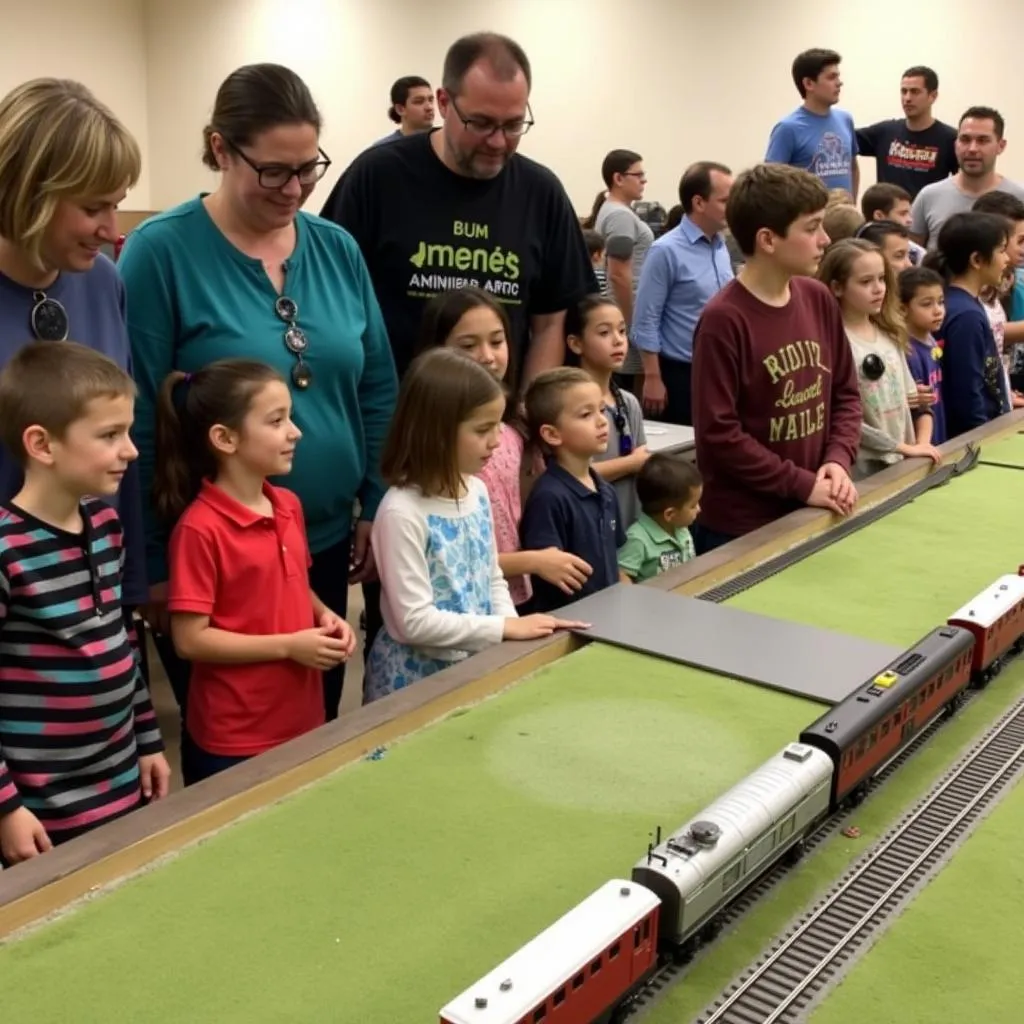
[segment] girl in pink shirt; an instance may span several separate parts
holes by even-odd
[[[528,610],[531,593],[529,576],[536,573],[570,596],[580,590],[592,571],[588,563],[573,554],[554,549],[522,551],[518,534],[525,488],[533,481],[533,457],[527,446],[516,400],[515,361],[512,357],[509,322],[503,307],[491,294],[474,286],[438,294],[425,308],[418,353],[435,347],[455,347],[489,370],[505,386],[508,397],[499,445],[479,475],[486,487],[491,504],[499,555],[499,564],[507,580],[511,597],[521,615]]]

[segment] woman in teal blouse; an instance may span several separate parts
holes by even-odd
[[[221,85],[204,139],[204,163],[221,174],[219,187],[148,220],[131,233],[118,262],[128,297],[128,327],[139,393],[135,428],[144,493],[149,495],[155,455],[155,401],[162,381],[171,370],[194,372],[214,360],[233,357],[255,358],[278,368],[291,383],[295,420],[303,433],[291,475],[278,482],[296,492],[302,503],[312,552],[311,585],[327,606],[345,615],[348,585],[373,575],[369,527],[384,491],[378,461],[397,395],[397,379],[383,321],[360,250],[345,229],[300,210],[331,162],[319,147],[320,114],[305,84],[293,71],[279,65],[259,64],[236,69]],[[148,502],[147,563],[151,596],[146,615],[183,711],[189,667],[174,655],[166,623],[167,527],[157,522]],[[337,716],[344,669],[325,673],[325,709],[328,720]],[[360,519],[353,525],[353,510],[358,502]]]

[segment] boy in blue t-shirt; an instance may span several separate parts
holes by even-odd
[[[788,164],[816,175],[828,189],[844,189],[852,194],[856,194],[858,178],[856,159],[858,149],[853,118],[849,113],[836,109],[842,84],[839,71],[840,55],[832,50],[812,49],[797,55],[792,66],[793,81],[803,101],[801,106],[778,122],[772,129],[764,162]]]
[[[907,361],[911,374],[918,385],[918,396],[917,410],[927,409],[931,413],[933,422],[931,443],[938,446],[947,440],[946,420],[942,397],[941,343],[934,338],[934,333],[940,329],[945,316],[944,287],[942,277],[935,271],[922,267],[911,267],[899,275],[899,291],[909,337]]]

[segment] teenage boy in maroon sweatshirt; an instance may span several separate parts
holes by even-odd
[[[693,532],[699,554],[756,529],[804,505],[826,508],[843,517],[851,512],[858,496],[848,472],[857,452],[861,428],[861,407],[855,367],[835,297],[812,276],[829,240],[821,225],[828,192],[818,179],[806,171],[779,164],[761,164],[737,177],[726,207],[730,231],[747,260],[739,274],[707,304],[695,333],[692,370],[693,406],[697,461],[704,479],[701,516]]]

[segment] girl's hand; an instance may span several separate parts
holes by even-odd
[[[537,563],[536,574],[569,595],[581,589],[593,571],[591,566],[583,559],[571,553],[552,547],[536,552]]]
[[[327,631],[327,635],[340,640],[346,645],[346,657],[350,657],[356,647],[356,635],[347,622],[336,613],[328,609],[321,615],[319,623],[321,627]]]
[[[329,634],[328,630],[322,627],[300,631],[292,634],[289,641],[288,658],[306,667],[326,671],[345,661],[348,656],[348,646],[345,641]]]
[[[510,640],[529,640],[548,636],[560,629],[589,629],[591,624],[578,621],[564,620],[545,614],[533,614],[520,618],[506,618],[503,635],[503,639]]]
[[[633,472],[639,472],[643,467],[650,457],[650,453],[646,444],[635,448],[632,454],[633,466]]]
[[[0,817],[0,851],[7,863],[13,864],[33,858],[52,849],[52,843],[45,829],[36,816],[24,806]]]
[[[171,768],[163,753],[139,756],[140,779],[143,796],[148,800],[157,800],[166,797],[168,793],[171,774]]]
[[[921,457],[931,459],[933,463],[938,464],[942,462],[942,454],[934,445],[928,444],[903,444],[897,450],[905,457]]]
[[[916,392],[907,395],[908,404],[911,409],[926,409],[935,404],[936,396],[932,388],[927,385],[918,383]]]

